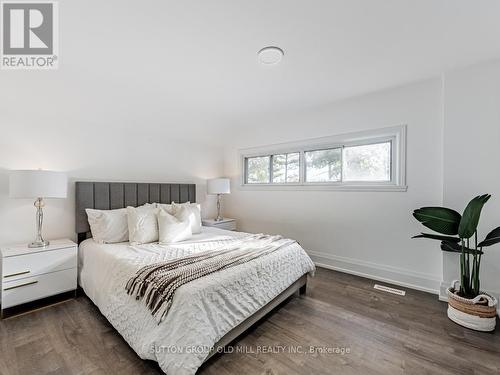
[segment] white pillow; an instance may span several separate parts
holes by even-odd
[[[108,210],[86,209],[88,220],[93,238],[97,243],[113,243],[126,242],[129,238],[127,216],[127,211],[124,207],[123,209]]]
[[[150,206],[144,207],[127,207],[129,240],[132,245],[155,242],[158,241],[159,236],[157,214],[158,216],[158,209]]]
[[[201,208],[200,204],[187,202],[186,203],[178,204],[172,202],[173,211],[176,215],[177,210],[182,207],[188,208],[190,215],[190,221],[191,225],[192,233],[195,234],[201,233],[202,229],[201,212]]]
[[[156,203],[156,207],[158,207],[160,209],[164,210],[171,215],[175,214],[174,213],[174,209],[172,205],[170,204],[166,204]]]
[[[161,209],[158,214],[159,236],[159,243],[166,244],[178,242],[186,240],[192,237],[190,217],[191,214],[188,208],[182,207],[173,215],[169,214],[166,210]]]

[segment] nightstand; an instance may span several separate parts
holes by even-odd
[[[216,221],[212,219],[204,219],[202,220],[203,226],[214,227],[227,230],[234,231],[236,230],[236,219],[225,218],[224,219],[220,221]]]
[[[0,251],[1,316],[3,318],[15,311],[19,311],[21,307],[26,307],[28,303],[69,292],[73,295],[77,288],[77,244],[67,239],[51,241],[48,246],[41,248],[30,248],[26,245],[3,247]]]

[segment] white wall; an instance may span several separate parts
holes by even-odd
[[[442,116],[441,83],[439,78],[408,86],[335,103],[329,106],[296,113],[278,114],[263,118],[252,118],[237,126],[238,131],[234,143],[225,150],[225,173],[232,178],[233,190],[231,195],[224,197],[224,215],[238,219],[239,228],[245,231],[278,233],[297,239],[312,256],[315,261],[325,265],[434,292],[439,290],[442,272],[442,259],[439,248],[434,243],[423,240],[410,240],[411,236],[421,231],[421,225],[410,216],[414,208],[442,203]],[[408,192],[283,191],[243,191],[238,188],[240,172],[238,165],[238,149],[250,147],[392,126],[401,124],[408,124],[407,167]]]
[[[491,200],[485,205],[479,227],[479,235],[481,239],[492,229],[500,226],[500,61],[497,61],[451,72],[445,76],[444,134],[444,204],[461,212],[473,196],[485,193],[493,194]],[[483,289],[500,295],[500,244],[485,249],[485,254],[481,266],[481,283]],[[443,288],[448,286],[450,281],[457,279],[459,268],[457,254],[443,254]]]
[[[80,131],[75,129],[69,134],[59,135],[55,133],[38,130],[29,123],[41,124],[32,116],[25,114],[23,121],[5,127],[5,116],[2,120],[2,135],[0,139],[0,244],[26,242],[34,239],[35,227],[35,211],[32,200],[9,199],[8,194],[8,169],[35,169],[39,168],[66,171],[70,179],[68,198],[63,200],[47,200],[44,214],[44,233],[46,238],[75,238],[74,221],[74,180],[86,180],[148,182],[181,182],[197,184],[197,200],[202,203],[204,216],[212,216],[214,212],[214,202],[212,197],[206,198],[206,179],[221,175],[222,171],[221,151],[209,147],[129,134],[100,139],[91,133],[85,135],[85,126]]]

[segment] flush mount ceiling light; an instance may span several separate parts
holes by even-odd
[[[258,53],[259,62],[264,65],[275,65],[279,63],[282,59],[284,55],[284,51],[280,48],[275,46],[269,46],[261,49]]]

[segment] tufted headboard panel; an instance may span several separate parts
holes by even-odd
[[[86,238],[90,230],[85,209],[90,208],[101,209],[105,210],[110,209],[117,209],[129,206],[137,207],[147,203],[171,203],[172,201],[177,203],[192,202],[196,202],[196,184],[154,183],[131,183],[109,182],[76,182],[75,190],[76,204],[76,215],[75,224],[79,242]]]

